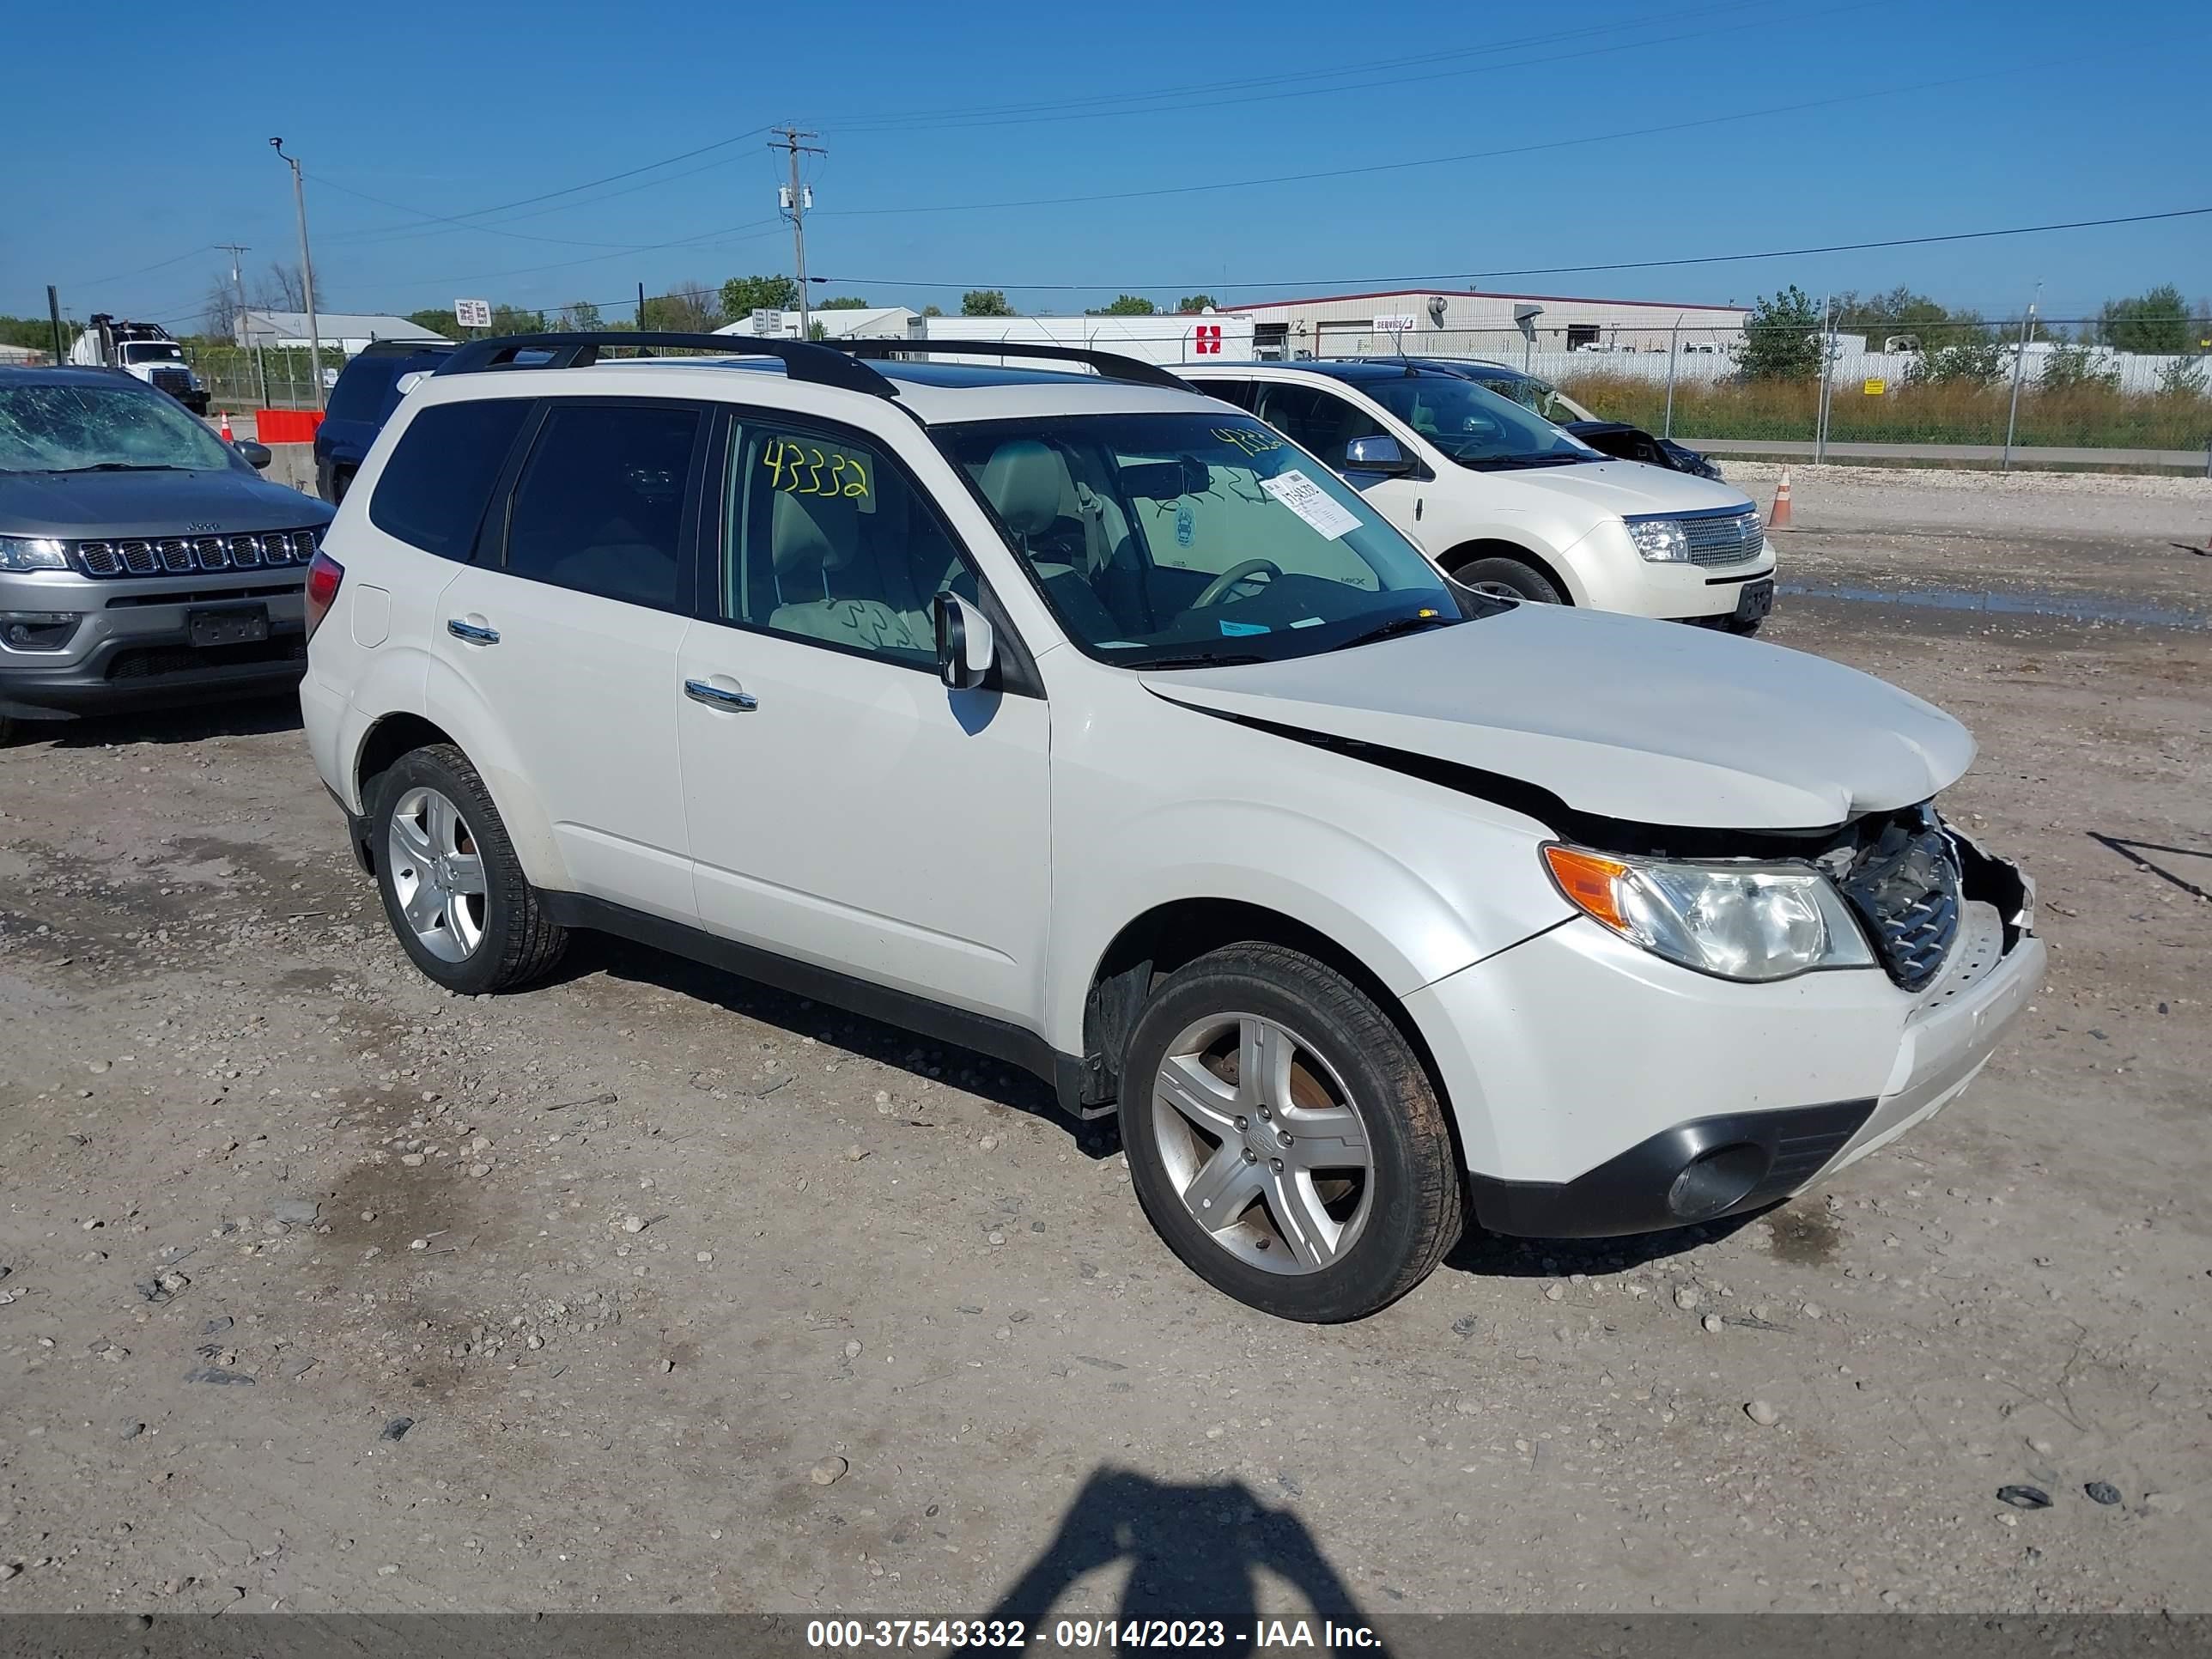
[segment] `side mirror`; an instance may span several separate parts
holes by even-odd
[[[932,611],[939,678],[949,688],[956,690],[980,687],[988,676],[995,660],[995,643],[992,626],[979,607],[942,590],[934,596]]]
[[[240,456],[256,471],[265,470],[270,464],[272,458],[271,452],[266,445],[252,440],[239,439],[234,441],[234,447]]]
[[[1342,470],[1385,477],[1408,476],[1416,470],[1416,461],[1405,454],[1396,440],[1383,434],[1352,439],[1346,446]]]

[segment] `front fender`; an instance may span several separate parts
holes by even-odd
[[[1060,889],[1048,982],[1047,1036],[1060,1053],[1082,1053],[1085,998],[1100,964],[1120,933],[1139,916],[1178,902],[1226,901],[1250,905],[1288,918],[1339,944],[1399,999],[1556,923],[1565,903],[1538,875],[1535,858],[1494,860],[1486,856],[1492,836],[1530,848],[1541,836],[1470,822],[1417,795],[1431,787],[1379,773],[1368,781],[1371,790],[1403,799],[1396,813],[1389,801],[1364,802],[1357,832],[1316,811],[1279,801],[1230,798],[1166,801],[1108,827],[1092,823],[1090,835],[1122,846],[1181,849],[1182,856],[1147,859],[1085,858],[1082,883]],[[1431,841],[1423,853],[1423,832],[1456,834],[1465,844],[1455,855]],[[1375,832],[1377,820],[1396,824],[1403,840],[1394,848]],[[1523,880],[1507,873],[1527,863]]]

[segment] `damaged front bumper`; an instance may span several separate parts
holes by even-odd
[[[1959,927],[1941,971],[1915,993],[1876,969],[1836,969],[1763,985],[1721,981],[1670,964],[1582,917],[1414,993],[1406,1002],[1431,1048],[1461,1132],[1475,1214],[1491,1231],[1531,1237],[1601,1237],[1650,1231],[1742,1212],[1784,1198],[1876,1149],[1942,1109],[1972,1081],[2045,977],[2048,952],[2033,932],[2033,890],[2024,873],[1953,831],[1960,866]]]

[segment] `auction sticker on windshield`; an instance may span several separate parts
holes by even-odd
[[[1324,537],[1334,541],[1360,526],[1357,516],[1330,496],[1301,471],[1290,469],[1273,477],[1257,480],[1262,491],[1296,514]]]

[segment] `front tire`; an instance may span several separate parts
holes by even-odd
[[[1534,603],[1555,605],[1565,603],[1565,598],[1553,581],[1541,572],[1522,561],[1503,556],[1470,559],[1451,568],[1450,574],[1461,585],[1491,595]]]
[[[566,946],[566,931],[546,917],[542,896],[530,883],[480,776],[459,747],[439,744],[404,755],[379,781],[371,818],[378,886],[392,932],[416,967],[433,981],[459,994],[483,994],[525,984],[550,970]]]
[[[1423,1066],[1392,1020],[1353,983],[1314,958],[1283,946],[1252,943],[1215,951],[1176,970],[1155,989],[1133,1028],[1125,1054],[1119,1117],[1134,1188],[1157,1231],[1186,1265],[1225,1294],[1273,1316],[1318,1323],[1356,1320],[1387,1306],[1425,1279],[1459,1237],[1464,1223],[1463,1191],[1441,1105]]]

